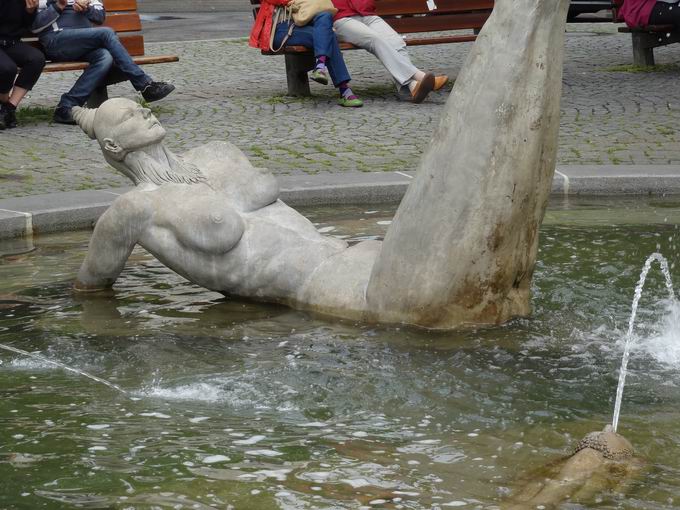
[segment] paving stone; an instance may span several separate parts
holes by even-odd
[[[242,149],[256,166],[266,167],[281,175],[337,173],[355,171],[414,170],[436,126],[450,89],[432,94],[421,106],[399,100],[387,73],[375,58],[362,50],[343,53],[353,77],[352,88],[365,100],[364,108],[355,109],[337,107],[335,89],[312,84],[313,98],[286,98],[284,58],[264,56],[248,46],[244,38],[221,40],[147,44],[147,54],[173,53],[180,55],[180,62],[146,67],[155,79],[173,81],[178,91],[152,107],[168,132],[166,143],[178,153],[212,140],[229,140]],[[632,63],[631,36],[617,33],[614,23],[570,25],[566,40],[566,55],[558,164],[667,164],[680,161],[680,97],[677,93],[680,68],[671,67],[663,72],[642,73],[616,72],[611,69]],[[130,183],[106,164],[96,143],[88,139],[78,128],[53,124],[46,120],[29,120],[19,128],[0,132],[0,198],[74,190],[100,189],[125,186]],[[409,51],[416,66],[457,76],[472,43],[411,47]],[[44,75],[23,105],[32,110],[32,117],[49,118],[48,108],[52,108],[79,73],[52,73]],[[667,64],[679,61],[680,44],[655,50],[657,63]],[[139,97],[127,82],[110,87],[109,96]]]

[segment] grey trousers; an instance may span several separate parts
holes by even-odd
[[[340,19],[334,22],[334,27],[338,41],[347,42],[366,50],[376,56],[392,76],[399,86],[406,86],[418,70],[411,62],[406,49],[406,45],[402,37],[396,32],[379,16],[354,16]]]

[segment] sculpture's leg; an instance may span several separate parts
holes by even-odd
[[[537,251],[538,230],[545,211],[555,165],[559,121],[564,35],[568,0],[497,0],[492,14],[484,26],[458,78],[443,112],[441,121],[420,163],[417,176],[411,184],[388,231],[367,290],[368,308],[375,320],[409,323],[427,327],[449,328],[467,324],[496,324],[530,312],[529,289]]]
[[[307,72],[314,67],[314,59],[313,55],[303,54],[285,54],[286,71],[288,90],[288,95],[293,96],[311,96]]]

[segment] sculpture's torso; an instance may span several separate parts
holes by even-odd
[[[379,242],[351,248],[344,241],[319,234],[311,222],[279,200],[269,205],[250,212],[238,212],[221,193],[205,185],[191,186],[176,184],[166,184],[154,189],[132,191],[130,199],[144,204],[145,220],[138,242],[167,266],[190,280],[210,289],[238,296],[267,299],[289,304],[309,301],[312,308],[325,309],[351,288],[350,308],[364,309],[363,290],[367,282]],[[346,253],[362,252],[363,270],[355,270],[352,276],[340,275],[337,280],[332,277],[334,272],[346,257]],[[333,278],[333,288],[314,290],[310,297],[310,287],[319,287],[315,282]]]

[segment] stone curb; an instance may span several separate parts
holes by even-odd
[[[120,188],[98,191],[77,191],[4,199],[0,200],[0,239],[23,237],[39,234],[92,228],[97,219],[119,195],[125,192],[130,188]],[[281,199],[293,206],[383,203],[394,203],[400,200],[415,172],[384,172],[368,173],[354,172],[350,173],[279,176],[282,190]],[[552,193],[561,195],[680,194],[680,165],[650,165],[592,166],[558,166],[553,182]]]

